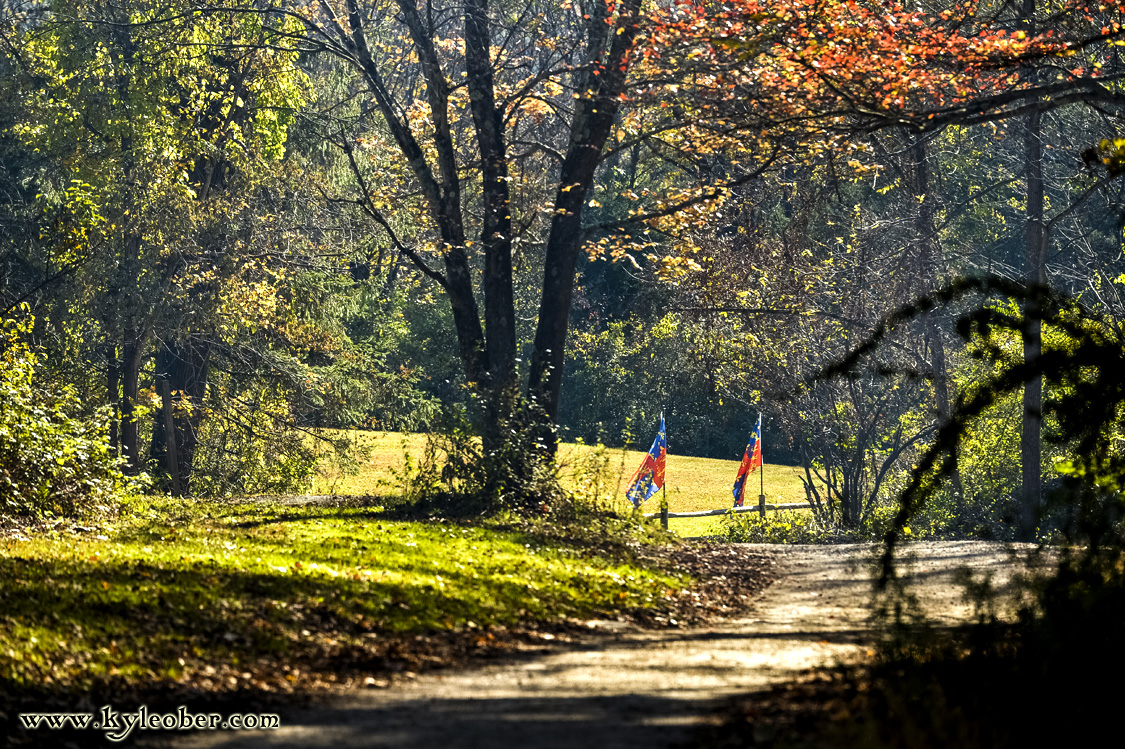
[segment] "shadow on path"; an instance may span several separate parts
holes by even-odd
[[[624,701],[614,696],[459,699],[423,698],[403,701],[377,708],[360,705],[325,708],[301,718],[300,725],[274,734],[232,735],[220,745],[227,749],[332,747],[336,749],[359,747],[433,748],[526,747],[537,749],[559,749],[582,746],[607,747],[664,746],[673,740],[682,740],[698,716],[713,706],[711,699],[687,699],[643,695]]]
[[[351,691],[310,710],[280,714],[281,729],[273,732],[195,734],[173,742],[175,749],[237,749],[287,747],[306,749],[349,749],[353,747],[424,747],[433,749],[619,747],[623,749],[667,747],[689,740],[693,731],[721,698],[765,689],[791,679],[808,668],[861,658],[876,635],[868,614],[871,595],[869,546],[835,547],[777,547],[778,581],[756,601],[748,601],[744,618],[693,629],[650,631],[610,627],[570,646],[556,646],[541,656],[468,669],[430,674],[385,690]],[[1000,544],[924,544],[914,549],[914,567],[925,574],[924,586],[939,619],[964,620],[952,571],[967,562],[980,568],[1003,567],[1009,558]]]

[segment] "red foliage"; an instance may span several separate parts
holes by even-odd
[[[645,94],[668,99],[686,85],[694,90],[694,101],[703,108],[728,108],[733,99],[754,99],[759,109],[766,103],[772,122],[840,121],[858,116],[878,121],[949,110],[988,96],[1042,86],[1046,77],[1036,73],[1046,60],[1058,64],[1050,80],[1099,77],[1101,64],[1093,45],[1122,35],[1122,5],[1089,7],[1075,0],[1033,24],[1018,17],[996,18],[982,16],[977,2],[965,2],[939,13],[910,10],[898,0],[735,0],[716,3],[679,0],[652,15],[641,43],[639,59],[649,81]],[[680,81],[671,91],[662,80]],[[685,69],[695,74],[685,80]]]

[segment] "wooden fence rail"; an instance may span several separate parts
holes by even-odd
[[[724,515],[730,512],[738,513],[747,512],[757,512],[764,517],[767,510],[785,510],[812,509],[812,504],[806,503],[765,504],[764,497],[759,495],[759,503],[755,505],[722,509],[681,513],[670,513],[665,510],[655,513],[645,513],[644,517],[649,518],[660,517],[663,529],[667,529],[667,522],[669,518],[686,518]]]
[[[667,518],[682,518],[724,515],[732,511],[736,513],[749,512],[760,512],[762,508],[757,505],[704,511],[680,513],[667,513]],[[812,509],[811,503],[788,503],[786,504],[768,504],[764,505],[764,510],[785,510]],[[659,511],[655,513],[645,513],[644,517],[649,518],[663,516]]]

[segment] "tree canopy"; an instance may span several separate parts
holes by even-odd
[[[778,455],[806,466],[809,491],[833,522],[867,524],[905,478],[978,372],[975,356],[989,341],[955,337],[953,313],[938,307],[901,324],[858,377],[808,386],[815,374],[843,358],[890,313],[960,277],[994,276],[1075,295],[1098,314],[1119,315],[1115,193],[1125,141],[1119,131],[1122,9],[1112,5],[904,4],[887,0],[750,2],[324,0],[308,4],[138,3],[10,3],[4,5],[3,300],[11,315],[27,301],[45,376],[111,408],[105,438],[133,472],[150,469],[183,492],[221,493],[306,482],[322,447],[341,447],[323,428],[370,424],[425,430],[441,409],[460,404],[495,462],[493,488],[518,485],[541,473],[561,436],[617,440],[668,407],[671,444],[698,453],[724,456],[738,449],[751,411],[761,410],[784,436]],[[1011,446],[1008,430],[1021,423],[1020,454],[985,470],[971,454],[959,458],[948,489],[961,528],[1011,514],[987,494],[1022,492],[1021,534],[1033,534],[1042,477],[1068,448],[1040,447],[1042,384],[1033,376],[1023,389],[1022,415],[999,418],[977,438]],[[1022,357],[1032,362],[1055,331],[1033,326],[1020,333]]]

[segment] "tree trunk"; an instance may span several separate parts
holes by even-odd
[[[139,390],[139,376],[144,357],[144,334],[135,330],[126,330],[123,343],[121,417],[120,426],[122,451],[127,461],[127,470],[134,474],[140,472],[142,464],[138,441],[139,441],[138,424],[135,411]]]
[[[442,241],[444,275],[404,248],[399,249],[427,275],[441,284],[449,298],[466,380],[485,400],[484,439],[504,439],[503,418],[512,413],[518,393],[517,347],[512,272],[512,223],[503,102],[497,102],[494,89],[493,30],[488,0],[465,0],[464,4],[465,78],[479,151],[482,182],[482,220],[484,323],[480,318],[469,257],[460,186],[465,169],[456,159],[464,152],[454,140],[450,120],[450,93],[463,81],[450,82],[437,49],[431,8],[409,0],[394,0],[395,20],[406,26],[424,81],[432,144],[424,149],[407,121],[368,38],[377,29],[369,12],[356,0],[343,0],[343,12],[337,12],[329,2],[322,2],[322,33],[360,70],[377,109],[410,170]],[[612,18],[610,3],[591,3],[585,16],[586,47],[575,90],[580,92],[571,121],[570,140],[562,165],[546,252],[543,290],[529,378],[528,397],[543,428],[539,436],[551,455],[555,450],[554,422],[557,418],[560,382],[577,258],[582,242],[582,211],[624,91],[628,57],[638,33],[640,0],[623,0]]]
[[[858,514],[855,509],[855,502],[857,498],[852,492],[849,485],[851,483],[845,478],[844,489],[840,496],[841,508],[841,521],[843,526],[847,528],[856,528],[858,525]]]
[[[181,486],[179,465],[172,391],[166,378],[158,378],[161,401],[160,413],[163,417],[162,422],[164,426],[166,455],[165,465],[171,480],[171,494],[178,497],[185,496]]]
[[[173,393],[173,400],[178,401],[181,394],[186,397],[190,407],[189,411],[176,410],[173,415],[177,453],[178,480],[182,495],[190,496],[194,457],[198,446],[198,430],[202,417],[202,411],[208,376],[211,346],[205,342],[191,340],[183,344],[173,341],[165,343],[157,353],[155,370],[157,378],[161,379]],[[163,413],[154,413],[152,442],[149,456],[160,465],[166,465],[167,435]]]
[[[557,449],[557,437],[554,427],[557,421],[565,351],[578,255],[582,245],[582,211],[604,148],[619,107],[619,97],[624,88],[629,53],[638,29],[636,20],[641,0],[625,0],[615,33],[601,70],[588,72],[578,90],[595,92],[580,100],[572,121],[570,142],[561,168],[559,185],[554,204],[555,208],[546,248],[543,285],[528,386],[529,400],[541,410],[544,424],[539,437],[548,454],[553,455]],[[591,49],[591,60],[596,66],[604,50]],[[595,27],[600,19],[590,20]]]
[[[913,163],[910,173],[913,177],[911,189],[918,204],[918,212],[916,216],[916,232],[921,245],[920,268],[921,294],[932,293],[939,285],[939,267],[941,263],[941,247],[938,241],[935,217],[935,191],[930,188],[928,153],[925,142],[919,138],[912,143],[910,151]],[[934,405],[939,419],[943,424],[950,420],[952,407],[942,325],[943,311],[935,309],[926,313],[924,320],[926,335],[930,342],[932,379],[934,390]],[[965,511],[965,500],[963,484],[955,454],[950,479],[956,498],[956,505],[959,513],[963,518]]]
[[[1041,129],[1041,111],[1035,110],[1025,120],[1026,148],[1025,164],[1027,185],[1024,280],[1031,294],[1046,284],[1045,257],[1044,194]],[[1023,541],[1035,540],[1041,504],[1041,457],[1042,377],[1038,376],[1024,382],[1021,441],[1021,493],[1020,534]],[[1032,295],[1024,304],[1025,327],[1023,333],[1024,359],[1026,363],[1035,363],[1041,355],[1041,310],[1039,304]]]
[[[108,427],[108,438],[110,449],[115,456],[120,455],[119,435],[120,413],[120,388],[121,370],[117,347],[115,344],[109,344],[106,349],[107,355],[107,400],[111,408],[111,415]]]
[[[357,0],[346,0],[347,28],[336,18],[329,19],[341,43],[347,46],[354,62],[358,65],[383,119],[416,180],[444,245],[445,276],[441,281],[449,299],[459,346],[459,354],[468,382],[475,387],[487,379],[489,370],[488,354],[473,285],[460,202],[460,178],[448,115],[449,85],[441,69],[432,39],[415,3],[398,0],[398,6],[411,37],[419,52],[433,127],[434,146],[437,153],[437,171],[431,168],[424,150],[402,117],[369,46],[366,25],[367,19]]]
[[[507,149],[504,136],[503,114],[496,102],[490,52],[488,0],[466,0],[465,9],[467,86],[481,161],[483,208],[481,239],[485,257],[483,284],[485,308],[485,338],[488,370],[484,379],[486,405],[484,439],[491,440],[499,437],[498,426],[514,415],[518,393],[514,291],[512,259],[512,224]]]

